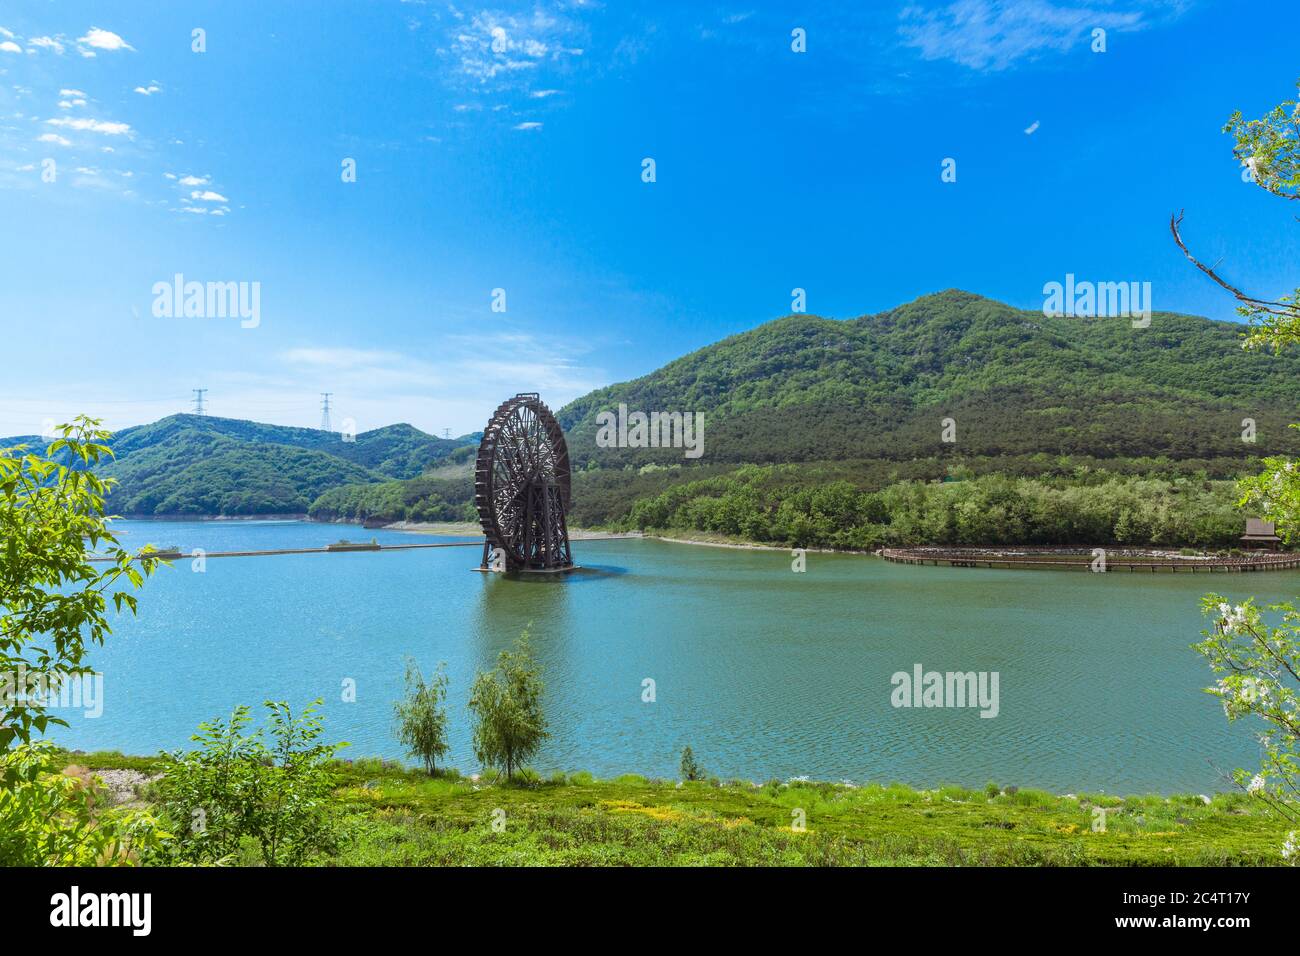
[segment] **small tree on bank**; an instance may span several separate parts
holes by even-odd
[[[683,781],[698,781],[704,778],[704,772],[698,763],[691,748],[688,744],[682,751],[680,762],[680,771]]]
[[[508,781],[522,763],[535,754],[548,735],[541,705],[543,685],[529,646],[527,629],[516,642],[514,651],[501,651],[495,670],[478,674],[473,685],[468,706],[474,717],[473,744],[476,757],[485,766],[495,766],[506,771]]]
[[[405,697],[395,704],[395,712],[399,723],[398,738],[407,748],[408,753],[422,761],[428,774],[432,777],[436,771],[436,759],[443,757],[448,750],[447,733],[447,716],[444,704],[447,693],[448,679],[445,672],[445,663],[441,664],[431,677],[426,681],[414,659],[409,657],[406,661],[405,683],[406,687]]]

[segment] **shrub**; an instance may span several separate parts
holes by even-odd
[[[170,838],[150,812],[140,810],[105,806],[101,789],[91,772],[72,767],[60,774],[54,758],[55,748],[43,742],[19,747],[0,757],[0,866],[117,866],[141,863],[155,856]]]
[[[312,854],[334,850],[339,836],[331,800],[333,774],[328,762],[344,744],[326,745],[315,742],[323,730],[319,699],[295,717],[285,702],[266,701],[271,746],[265,742],[263,728],[250,733],[250,707],[238,706],[227,722],[219,718],[203,724],[191,739],[201,745],[197,750],[164,755],[165,771],[158,788],[160,802],[177,835],[177,856],[184,862],[209,863],[225,861],[239,853],[245,840],[254,844],[265,866],[302,865]]]

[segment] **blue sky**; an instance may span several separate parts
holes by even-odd
[[[1220,125],[1236,107],[1253,117],[1294,94],[1300,64],[1285,5],[1121,0],[764,4],[546,2],[484,6],[433,2],[93,3],[6,2],[0,10],[0,306],[5,360],[0,378],[0,434],[35,433],[45,421],[90,411],[117,428],[186,409],[191,388],[207,387],[210,413],[307,426],[320,422],[318,392],[333,391],[335,425],[350,417],[361,430],[401,420],[435,432],[478,429],[502,397],[535,389],[553,406],[789,312],[793,287],[806,288],[808,311],[841,319],[883,310],[930,292],[955,286],[1037,310],[1044,284],[1072,272],[1082,279],[1151,281],[1155,308],[1233,319],[1232,302],[1180,257],[1166,231],[1170,211],[1186,207],[1185,238],[1239,284],[1270,297],[1295,288],[1300,245],[1289,205],[1241,181]],[[231,319],[154,317],[154,285],[179,273],[188,280],[260,282],[260,325],[248,329]],[[957,160],[957,182],[941,182],[943,159]],[[791,50],[793,29],[806,30],[806,53]],[[1106,29],[1106,52],[1091,51],[1095,27]],[[642,182],[644,158],[655,159],[657,182]],[[493,289],[506,290],[506,312],[492,311]],[[341,181],[346,158],[356,160],[356,182]],[[206,52],[192,51],[194,29],[204,30]]]

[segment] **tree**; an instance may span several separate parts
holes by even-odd
[[[65,721],[46,712],[50,698],[68,682],[91,674],[85,660],[88,644],[100,644],[111,631],[106,604],[110,596],[116,610],[136,610],[135,595],[118,587],[138,588],[159,563],[147,547],[134,555],[121,548],[109,529],[103,501],[112,486],[89,469],[112,454],[104,441],[110,437],[97,420],[81,417],[56,429],[61,436],[41,454],[25,454],[26,446],[0,450],[0,665],[0,866],[133,863],[167,837],[148,813],[97,806],[94,780],[75,780],[60,773],[53,747],[32,738]],[[95,549],[110,560],[97,566],[89,558]]]
[[[1300,691],[1300,613],[1293,604],[1273,604],[1266,609],[1282,616],[1278,627],[1265,623],[1261,609],[1250,600],[1234,608],[1220,595],[1206,595],[1202,609],[1215,622],[1213,629],[1204,631],[1205,640],[1194,647],[1209,660],[1212,671],[1223,676],[1207,691],[1220,699],[1229,722],[1249,716],[1262,719],[1265,729],[1257,736],[1263,756],[1261,768],[1254,774],[1238,768],[1233,780],[1248,793],[1267,803],[1281,818],[1300,828]],[[1297,831],[1290,832],[1282,853],[1293,865],[1300,865],[1300,855],[1297,851]]]
[[[1300,614],[1292,604],[1276,604],[1262,610],[1251,600],[1235,607],[1217,594],[1203,598],[1203,612],[1215,622],[1195,649],[1207,659],[1213,672],[1222,676],[1207,691],[1220,699],[1229,722],[1246,716],[1260,719],[1265,727],[1258,737],[1263,757],[1258,773],[1237,769],[1232,778],[1243,790],[1268,804],[1283,820],[1300,825],[1300,763],[1297,758],[1297,742],[1300,734]],[[1247,121],[1236,111],[1223,129],[1235,135],[1234,155],[1250,172],[1250,180],[1274,195],[1290,200],[1300,199],[1300,104],[1286,100],[1262,119]],[[1179,247],[1194,264],[1242,303],[1238,310],[1251,324],[1244,345],[1248,348],[1271,347],[1276,353],[1300,342],[1300,289],[1273,302],[1244,293],[1191,255],[1178,232],[1182,215],[1171,217],[1171,230]],[[1264,473],[1240,482],[1241,505],[1250,505],[1276,521],[1289,541],[1300,524],[1300,487],[1295,460],[1283,457],[1266,458]],[[1283,858],[1300,865],[1297,831],[1292,829],[1282,847]],[[1263,619],[1264,610],[1281,615],[1279,624],[1271,625]]]
[[[474,681],[468,706],[474,717],[473,744],[476,757],[485,766],[504,768],[508,780],[512,779],[514,770],[535,754],[548,735],[541,705],[543,685],[530,651],[528,631],[526,629],[516,643],[513,651],[501,651],[494,671],[480,672]]]
[[[394,705],[399,725],[398,738],[407,748],[409,754],[422,760],[429,775],[433,776],[436,770],[435,761],[447,753],[447,716],[444,704],[448,683],[444,662],[427,682],[423,676],[415,659],[408,657],[406,661],[405,683],[406,687],[405,697]]]
[[[704,772],[697,762],[691,747],[687,745],[682,751],[680,763],[680,771],[683,781],[698,781],[704,778]]]
[[[113,590],[127,584],[138,589],[159,563],[149,546],[134,554],[122,549],[109,527],[103,504],[113,482],[98,478],[90,468],[113,454],[104,443],[112,434],[99,428],[100,421],[82,416],[56,430],[63,436],[49,445],[44,455],[24,454],[26,446],[0,450],[0,639],[0,707],[0,755],[44,732],[50,724],[67,726],[65,721],[46,712],[46,693],[28,693],[32,681],[43,681],[43,690],[92,673],[83,662],[89,644],[101,644],[111,629],[106,615],[108,595],[117,610],[136,611],[136,598],[129,590]],[[96,566],[90,559],[93,550],[109,560]],[[14,684],[19,673],[26,678],[21,689]]]
[[[1234,156],[1242,165],[1251,181],[1271,194],[1287,200],[1300,200],[1300,102],[1285,100],[1261,119],[1245,120],[1239,110],[1233,113],[1222,130],[1234,136]],[[1188,259],[1241,303],[1237,311],[1250,321],[1251,329],[1244,344],[1248,348],[1270,347],[1278,353],[1300,338],[1300,288],[1275,300],[1261,298],[1244,292],[1221,276],[1214,267],[1207,266],[1192,254],[1182,239],[1180,228],[1183,215],[1171,215],[1170,227],[1175,241]]]

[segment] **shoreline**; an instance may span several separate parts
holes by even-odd
[[[708,865],[903,866],[1277,866],[1286,862],[1282,854],[1289,822],[1241,791],[1121,795],[1092,790],[1063,793],[991,781],[981,786],[939,785],[920,788],[894,782],[723,778],[703,770],[688,780],[680,768],[655,777],[635,772],[600,778],[581,770],[544,774],[524,766],[510,782],[492,768],[467,774],[453,767],[440,767],[433,776],[400,760],[361,757],[330,761],[328,805],[356,838],[322,849],[310,862],[336,866],[560,865],[565,866]],[[160,759],[61,751],[64,775],[100,779],[116,799],[140,808],[167,811],[150,783],[165,766]],[[266,858],[251,846],[238,849],[231,865],[261,866]],[[509,827],[500,833],[484,832],[489,807],[507,815]]]
[[[756,776],[721,776],[709,773],[703,781],[716,781],[719,785],[759,788],[774,782],[793,785],[851,790],[874,786],[903,788],[917,793],[936,793],[953,788],[982,790],[989,784],[947,782],[919,785],[891,777],[869,778],[814,778],[808,775],[794,775],[786,777]],[[1239,788],[1211,789],[1201,792],[1153,789],[1111,793],[1104,789],[1077,787],[1069,792],[1032,784],[1020,785],[1001,785],[1012,794],[1022,791],[1046,794],[1059,799],[1077,799],[1087,794],[1105,794],[1112,799],[1157,799],[1164,800],[1195,799],[1208,806],[1215,797],[1235,795],[1241,792]],[[86,765],[93,769],[151,771],[162,764],[165,751],[154,755],[126,754],[119,750],[104,749],[86,750],[67,743],[58,743],[54,745],[61,763]],[[425,772],[417,765],[400,758],[366,755],[362,756],[335,757],[330,763],[338,769],[359,765],[375,764],[406,774],[420,776]],[[607,776],[599,776],[583,770],[540,770],[528,767],[542,779],[558,773],[587,776],[597,783],[612,783],[633,775],[649,781],[675,781],[678,777],[670,773],[666,776],[627,770],[610,770]],[[440,765],[439,772],[471,779],[484,773],[483,768],[470,773],[454,766]]]
[[[883,546],[869,550],[816,547],[799,548],[806,553],[876,557],[901,563],[928,564],[947,564],[950,559],[942,557],[935,561],[938,552],[956,555],[959,566],[971,562],[1029,566],[1033,562],[1024,558],[1068,558],[1091,553],[1094,548],[1104,548],[1111,560],[1124,558],[1174,563],[1190,568],[1198,564],[1205,570],[1220,569],[1231,560],[1227,549],[1197,549],[1196,555],[1183,555],[1175,546],[1089,545],[993,545],[951,546],[926,544],[905,546]],[[430,522],[399,520],[375,527],[365,527],[363,519],[317,519],[305,514],[280,513],[260,515],[121,515],[120,520],[170,522],[301,522],[351,526],[370,531],[382,530],[441,537],[482,537],[482,527],[476,522]],[[619,532],[594,529],[570,528],[571,541],[622,539],[645,539],[692,546],[741,550],[792,552],[795,546],[757,542],[723,535],[697,537],[708,532],[685,532],[689,537],[667,529]],[[1232,570],[1264,570],[1268,558],[1300,561],[1300,553],[1284,551],[1254,551],[1241,555],[1234,564],[1247,565]]]

